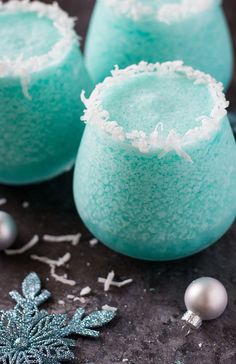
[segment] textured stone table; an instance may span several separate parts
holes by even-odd
[[[73,312],[78,304],[72,303],[66,298],[68,294],[79,295],[80,289],[88,285],[92,288],[92,293],[86,300],[85,306],[88,311],[108,304],[119,308],[118,318],[111,324],[102,330],[102,337],[98,340],[78,339],[78,358],[75,363],[113,364],[123,363],[134,364],[172,364],[178,360],[185,364],[195,363],[200,364],[236,363],[236,225],[215,245],[206,251],[191,258],[171,263],[151,263],[133,260],[116,254],[100,244],[92,248],[88,245],[91,236],[77,216],[72,196],[72,173],[68,173],[45,184],[20,188],[0,186],[0,199],[4,197],[8,202],[0,208],[13,215],[19,226],[19,237],[15,247],[20,247],[37,234],[41,237],[45,234],[60,235],[82,232],[81,242],[76,248],[67,243],[46,243],[41,239],[39,244],[28,253],[18,256],[8,257],[1,253],[0,258],[0,270],[1,282],[0,286],[1,308],[10,308],[12,304],[7,292],[12,289],[18,289],[21,281],[28,272],[35,271],[41,276],[45,287],[52,291],[53,297],[48,306],[49,310]],[[185,309],[183,299],[185,289],[190,282],[200,276],[212,276],[221,280],[227,288],[229,295],[229,307],[221,318],[213,322],[205,323],[199,331],[185,337],[177,327],[178,321]],[[29,258],[31,253],[47,256],[55,260],[67,251],[71,252],[72,258],[67,270],[62,269],[59,273],[68,272],[70,278],[76,280],[77,285],[72,288],[55,282],[50,276],[48,267]],[[93,1],[87,0],[64,0],[59,3],[74,16],[78,16],[78,32],[84,36]],[[107,273],[113,269],[118,279],[133,278],[134,283],[119,289],[114,287],[105,295],[102,284],[97,283],[98,276],[106,277]],[[236,4],[234,0],[227,0],[224,5],[236,40],[236,27],[233,28],[236,15]],[[229,98],[232,104],[230,108],[236,108],[236,79],[229,93]],[[29,208],[21,207],[24,200],[29,202]],[[58,304],[58,300],[65,300],[65,307]]]

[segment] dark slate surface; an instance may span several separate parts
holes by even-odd
[[[74,289],[55,282],[49,277],[48,267],[30,260],[29,254],[13,257],[0,256],[0,268],[1,282],[0,286],[1,308],[10,308],[12,303],[8,295],[9,289],[17,289],[24,276],[32,270],[40,274],[46,287],[53,292],[53,298],[48,307],[55,311],[73,312],[77,304],[71,304],[66,298],[67,294],[78,294],[83,287],[89,285],[93,293],[89,297],[85,306],[89,311],[108,303],[119,308],[119,317],[108,327],[103,330],[101,340],[78,340],[78,358],[75,363],[112,364],[124,363],[133,364],[171,364],[178,360],[185,364],[195,363],[200,364],[236,363],[236,250],[235,245],[236,225],[215,245],[206,251],[191,258],[170,263],[151,263],[133,260],[116,254],[100,244],[91,249],[88,242],[91,236],[77,216],[72,196],[72,173],[68,173],[45,184],[21,188],[0,186],[0,198],[5,197],[9,201],[1,208],[13,215],[19,226],[19,237],[15,246],[23,245],[35,234],[66,234],[80,231],[83,235],[80,245],[75,248],[66,243],[54,245],[42,241],[31,251],[36,254],[45,255],[53,259],[63,255],[67,250],[73,254],[68,270],[69,276],[78,282]],[[185,309],[183,299],[185,288],[195,278],[206,275],[216,277],[224,283],[228,290],[230,302],[227,310],[221,318],[213,322],[205,323],[199,331],[185,337],[179,328],[179,318]],[[78,30],[84,37],[93,1],[89,0],[60,0],[61,5],[74,16],[78,16]],[[134,284],[119,289],[112,289],[107,295],[103,291],[102,286],[97,283],[97,276],[105,276],[113,268],[120,279],[133,278]],[[236,40],[236,28],[234,24],[236,15],[236,1],[227,0],[224,5]],[[229,94],[232,108],[236,107],[236,78]],[[27,210],[22,207],[22,201],[27,201],[31,204]],[[61,299],[66,301],[65,309],[57,303]]]

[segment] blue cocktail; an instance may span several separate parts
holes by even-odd
[[[0,128],[1,132],[0,145],[0,183],[15,184],[23,184],[42,181],[53,177],[68,169],[73,165],[83,131],[83,125],[79,121],[83,110],[83,106],[80,100],[81,89],[91,90],[92,85],[84,65],[78,42],[77,36],[73,28],[74,22],[65,12],[58,8],[57,4],[47,5],[37,2],[11,1],[5,4],[0,3]]]
[[[77,208],[82,219],[91,232],[106,245],[119,252],[137,258],[152,260],[165,260],[181,258],[195,253],[209,246],[223,235],[232,223],[236,214],[236,146],[228,120],[226,110],[228,104],[222,91],[223,86],[207,75],[190,67],[183,66],[181,62],[171,62],[160,64],[148,64],[143,62],[123,70],[116,69],[110,77],[96,87],[89,99],[84,99],[86,110],[83,118],[87,125],[81,143],[77,159],[74,177],[74,195]]]
[[[123,68],[140,61],[157,62],[162,62],[180,59],[194,68],[210,74],[227,87],[232,77],[233,53],[227,24],[219,0],[97,0],[87,39],[85,52],[86,64],[91,75],[96,83],[101,81],[107,76],[116,64]]]

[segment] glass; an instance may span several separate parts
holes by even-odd
[[[47,5],[37,2],[11,1],[5,4],[0,4],[0,128],[1,132],[0,145],[0,182],[8,184],[24,184],[46,180],[55,176],[72,167],[74,162],[83,131],[83,126],[80,120],[83,110],[83,106],[79,96],[82,89],[91,90],[92,85],[84,65],[76,34],[73,28],[75,22],[56,5]]]
[[[219,0],[109,0],[97,0],[86,41],[85,54],[86,65],[93,79],[97,84],[107,76],[116,64],[123,68],[143,60],[151,63],[170,61],[178,59],[195,68],[210,74],[219,81],[223,82],[224,86],[228,86],[232,76],[233,62],[232,46],[227,24]]]
[[[137,258],[151,260],[169,260],[185,257],[200,251],[219,239],[226,231],[234,220],[236,212],[236,150],[235,141],[228,120],[226,110],[228,104],[222,91],[222,86],[209,76],[190,67],[183,66],[181,62],[169,62],[161,64],[148,64],[143,62],[123,70],[116,69],[110,77],[96,87],[89,99],[83,98],[86,108],[83,119],[87,124],[78,153],[74,175],[74,197],[79,214],[87,227],[101,242],[118,252]]]

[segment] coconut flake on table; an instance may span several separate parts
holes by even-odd
[[[76,297],[72,300],[75,302],[79,301],[80,303],[85,304],[86,303],[86,299],[83,297]]]
[[[107,305],[103,305],[102,307],[102,310],[108,311],[112,311],[115,312],[119,309],[118,308],[110,306],[106,304]]]
[[[27,251],[31,249],[37,244],[38,244],[39,240],[39,236],[37,235],[35,235],[30,241],[20,248],[18,249],[8,249],[4,251],[6,255],[16,255],[23,254]]]
[[[105,279],[103,283],[104,283],[104,291],[108,291],[110,288],[111,283],[112,285],[113,279],[115,276],[115,275],[114,271],[110,271],[112,272],[108,273],[108,275],[106,279]]]
[[[51,266],[50,269],[50,273],[53,279],[54,277],[55,281],[59,282],[63,284],[72,286],[76,285],[76,281],[69,279],[68,280],[68,275],[66,274],[62,275],[58,275],[56,272],[56,268],[55,266]]]
[[[80,292],[80,296],[85,296],[91,293],[91,289],[88,285],[87,287],[84,287]]]
[[[67,299],[72,300],[76,297],[75,296],[71,294],[68,294],[67,297]]]
[[[0,201],[0,206],[1,206],[7,203],[7,199],[5,198],[1,198]]]
[[[85,298],[76,296],[71,294],[68,294],[67,297],[68,300],[73,300],[75,302],[79,301],[80,302],[83,304],[87,302],[86,301]]]
[[[90,240],[89,243],[90,247],[94,247],[95,246],[99,243],[97,239],[95,238],[94,238]]]
[[[31,259],[36,260],[40,262],[44,263],[48,265],[55,265],[57,267],[61,267],[65,265],[71,258],[71,255],[68,251],[63,257],[59,257],[57,260],[53,260],[47,257],[45,257],[34,255],[30,255]]]
[[[57,281],[66,285],[68,285],[72,286],[76,285],[76,281],[69,279],[67,274],[62,275],[58,275],[56,272],[56,268],[59,267],[65,266],[66,262],[67,264],[71,258],[71,255],[68,251],[64,256],[57,259],[58,260],[53,260],[47,257],[38,256],[36,255],[31,255],[31,259],[35,260],[48,265],[50,268],[50,273],[51,277],[55,279]]]
[[[115,275],[114,271],[112,271],[108,274],[107,278],[103,278],[99,277],[98,280],[98,282],[104,284],[104,290],[105,292],[109,291],[110,287],[111,286],[115,286],[119,288],[123,287],[124,286],[132,283],[133,281],[133,279],[129,279],[119,282],[113,280],[115,276]]]
[[[64,300],[60,300],[59,299],[58,304],[61,305],[65,306],[65,301]]]
[[[29,206],[29,202],[28,201],[24,201],[22,204],[23,209],[24,208],[28,208]]]
[[[73,246],[77,246],[79,243],[82,236],[81,232],[76,234],[64,235],[57,236],[51,235],[45,235],[43,236],[43,240],[47,242],[57,243],[66,242],[70,242]]]

